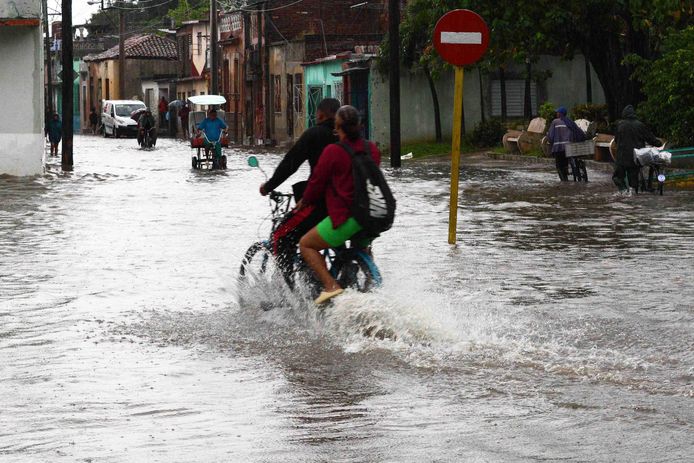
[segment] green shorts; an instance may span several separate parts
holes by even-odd
[[[352,217],[335,229],[329,215],[317,225],[317,231],[320,237],[331,247],[338,247],[342,245],[354,235],[363,229],[356,220]],[[368,247],[368,239],[366,244]]]

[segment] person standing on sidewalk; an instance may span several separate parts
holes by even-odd
[[[91,109],[89,115],[89,126],[92,133],[92,134],[96,134],[97,132],[98,121],[98,117],[93,106]]]
[[[62,124],[57,113],[54,113],[46,128],[46,132],[49,139],[50,145],[50,156],[58,156],[58,146],[61,140],[62,136]]]
[[[182,136],[184,140],[190,139],[188,123],[189,125],[189,118],[190,108],[186,102],[179,112],[179,116],[181,121],[182,131]]]
[[[638,120],[634,109],[632,105],[628,105],[623,109],[622,116],[622,120],[618,123],[615,138],[616,151],[615,168],[612,178],[620,192],[625,192],[629,188],[636,192],[638,187],[638,180],[639,168],[636,164],[634,158],[634,149],[643,148],[647,144],[654,146],[658,146],[662,144],[644,124]],[[625,176],[627,180],[625,183]]]
[[[166,114],[168,110],[168,103],[165,97],[163,96],[162,96],[159,102],[158,106],[159,122],[159,126],[161,127],[165,127],[166,125]]]

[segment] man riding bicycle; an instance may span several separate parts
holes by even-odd
[[[324,256],[319,252],[325,249],[342,246],[346,241],[354,238],[363,228],[352,215],[351,210],[355,189],[351,154],[339,144],[331,144],[325,148],[311,176],[302,199],[297,205],[298,211],[326,200],[327,215],[301,238],[299,245],[302,257],[322,283],[323,287],[322,292],[315,302],[321,304],[340,294],[344,291],[328,270]],[[365,151],[369,153],[376,165],[380,165],[380,153],[375,144],[361,137],[361,126],[358,111],[353,106],[342,106],[336,113],[335,126],[340,142],[345,144],[355,152]],[[369,246],[369,240],[365,239],[355,244],[364,247]]]
[[[325,147],[338,141],[338,137],[334,134],[335,114],[340,106],[339,100],[331,98],[325,98],[318,104],[316,112],[317,125],[306,130],[284,157],[269,180],[260,186],[260,193],[264,196],[273,191],[297,171],[304,162],[308,161],[312,173],[315,168]],[[277,257],[278,263],[288,283],[291,284],[291,280],[288,276],[291,271],[291,261],[295,253],[300,238],[308,231],[319,223],[327,214],[324,201],[318,201],[309,207],[295,210],[289,214],[273,235],[273,252]],[[307,181],[292,185],[296,201],[300,200]]]
[[[148,108],[143,115],[138,119],[138,125],[137,140],[139,145],[142,146],[144,142],[145,136],[145,132],[148,131],[152,142],[152,146],[155,146],[156,142],[156,122],[150,110]]]
[[[204,133],[206,137],[205,144],[205,150],[207,155],[211,149],[214,149],[214,157],[215,165],[219,166],[222,155],[221,136],[223,131],[227,128],[227,124],[221,119],[217,118],[217,110],[213,108],[208,111],[208,115],[198,126],[198,136]]]

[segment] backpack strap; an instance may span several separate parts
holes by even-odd
[[[353,158],[355,154],[355,153],[352,147],[348,144],[344,142],[339,142],[335,144],[339,146],[343,149]],[[363,139],[364,145],[364,151],[371,159],[371,151],[370,144],[369,140]]]

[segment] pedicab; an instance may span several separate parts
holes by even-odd
[[[189,115],[189,123],[194,130],[190,130],[191,136],[190,142],[191,148],[196,151],[191,160],[193,169],[226,169],[227,161],[227,156],[223,153],[223,149],[229,147],[229,141],[226,129],[222,130],[217,140],[210,140],[206,133],[195,134],[199,123],[205,118],[205,112],[191,112]],[[226,99],[222,96],[218,95],[199,95],[190,97],[189,101],[195,105],[208,106],[214,107],[226,103]],[[216,147],[219,146],[221,154],[218,159],[215,156]],[[224,115],[223,111],[219,111],[219,115],[224,121]]]

